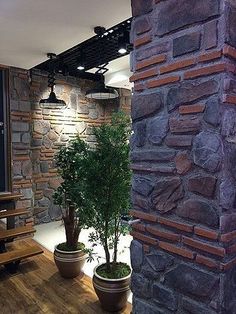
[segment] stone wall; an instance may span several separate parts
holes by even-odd
[[[39,108],[39,100],[42,98],[47,98],[49,94],[47,86],[47,74],[34,71],[31,76],[28,71],[12,68],[10,71],[10,96],[11,118],[12,140],[12,163],[13,190],[22,194],[24,196],[17,203],[18,208],[28,208],[29,214],[26,220],[27,224],[48,222],[56,219],[60,219],[61,215],[61,209],[53,203],[52,194],[61,182],[60,178],[55,167],[54,156],[60,147],[64,145],[78,134],[92,146],[95,142],[95,137],[93,134],[93,127],[109,121],[113,111],[121,107],[127,110],[130,106],[130,91],[120,90],[121,97],[120,101],[114,100],[99,102],[88,101],[85,97],[85,92],[96,84],[95,82],[68,77],[58,76],[55,91],[58,98],[66,100],[67,108],[60,110],[56,109],[52,110]],[[18,222],[23,224],[25,219]]]
[[[140,223],[133,225],[131,255],[133,269],[132,288],[134,295],[134,314],[174,313],[185,314],[218,313],[231,314],[236,313],[236,177],[235,169],[236,147],[236,28],[236,1],[221,0],[132,0],[134,20],[132,26],[132,39],[135,48],[132,57],[134,92],[131,111],[134,133],[131,143],[131,156],[133,173],[132,194],[133,209],[130,214],[136,219],[140,219]]]

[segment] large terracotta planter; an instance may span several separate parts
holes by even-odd
[[[101,277],[97,274],[96,269],[101,265],[99,265],[94,269],[93,284],[94,288],[103,309],[109,312],[117,312],[121,310],[126,307],[127,302],[130,292],[130,281],[131,273],[129,276],[119,279],[109,279]]]
[[[87,254],[80,250],[76,251],[64,251],[60,250],[56,247],[54,251],[54,260],[62,277],[67,278],[73,278],[82,275],[82,269],[84,265],[86,260]]]

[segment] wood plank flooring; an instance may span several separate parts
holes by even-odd
[[[68,314],[72,313],[81,314],[102,314],[107,313],[100,308],[100,305],[94,292],[90,278],[84,275],[82,279],[77,278],[70,280],[63,279],[58,273],[53,261],[53,257],[52,253],[43,248],[44,254],[32,258],[21,262],[19,272],[15,275],[10,275],[5,272],[4,268],[0,268],[0,314],[34,314],[43,313]],[[35,241],[31,239],[25,239],[9,245],[13,245],[19,249],[24,245],[29,247],[35,245]],[[131,313],[131,306],[129,303],[127,307],[121,314],[127,314]]]

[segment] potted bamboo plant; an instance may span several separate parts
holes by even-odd
[[[90,224],[94,230],[90,235],[90,242],[102,245],[105,255],[105,263],[97,266],[94,271],[93,282],[94,288],[104,310],[112,312],[119,311],[126,306],[128,296],[130,292],[129,288],[131,271],[130,266],[124,263],[118,262],[118,247],[120,238],[128,229],[122,225],[121,217],[128,214],[130,206],[130,187],[131,173],[129,163],[129,146],[128,141],[130,132],[129,123],[129,119],[124,113],[115,113],[110,124],[104,124],[99,127],[94,128],[94,133],[96,137],[96,148],[87,154],[86,163],[86,185],[84,197],[89,200],[87,210],[91,219]]]
[[[86,153],[88,149],[86,144],[78,138],[70,142],[68,146],[62,147],[56,156],[55,160],[58,171],[62,179],[62,182],[53,195],[55,204],[60,205],[63,213],[62,217],[65,229],[66,238],[66,242],[57,244],[54,253],[54,260],[62,277],[68,278],[72,278],[80,275],[86,259],[88,251],[83,243],[79,242],[79,238],[81,230],[87,227],[89,219],[89,213],[84,213],[84,205],[85,201],[83,197],[83,162],[86,158]]]

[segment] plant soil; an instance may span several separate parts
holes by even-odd
[[[75,247],[72,247],[68,246],[66,242],[64,242],[59,244],[58,243],[57,249],[63,251],[69,252],[70,251],[74,251],[83,250],[85,249],[85,245],[83,243],[79,242],[77,244]]]
[[[131,269],[130,266],[124,263],[116,263],[114,266],[111,262],[111,270],[108,272],[105,264],[100,265],[96,270],[97,274],[102,277],[104,278],[111,279],[121,279],[127,276],[131,273]]]

